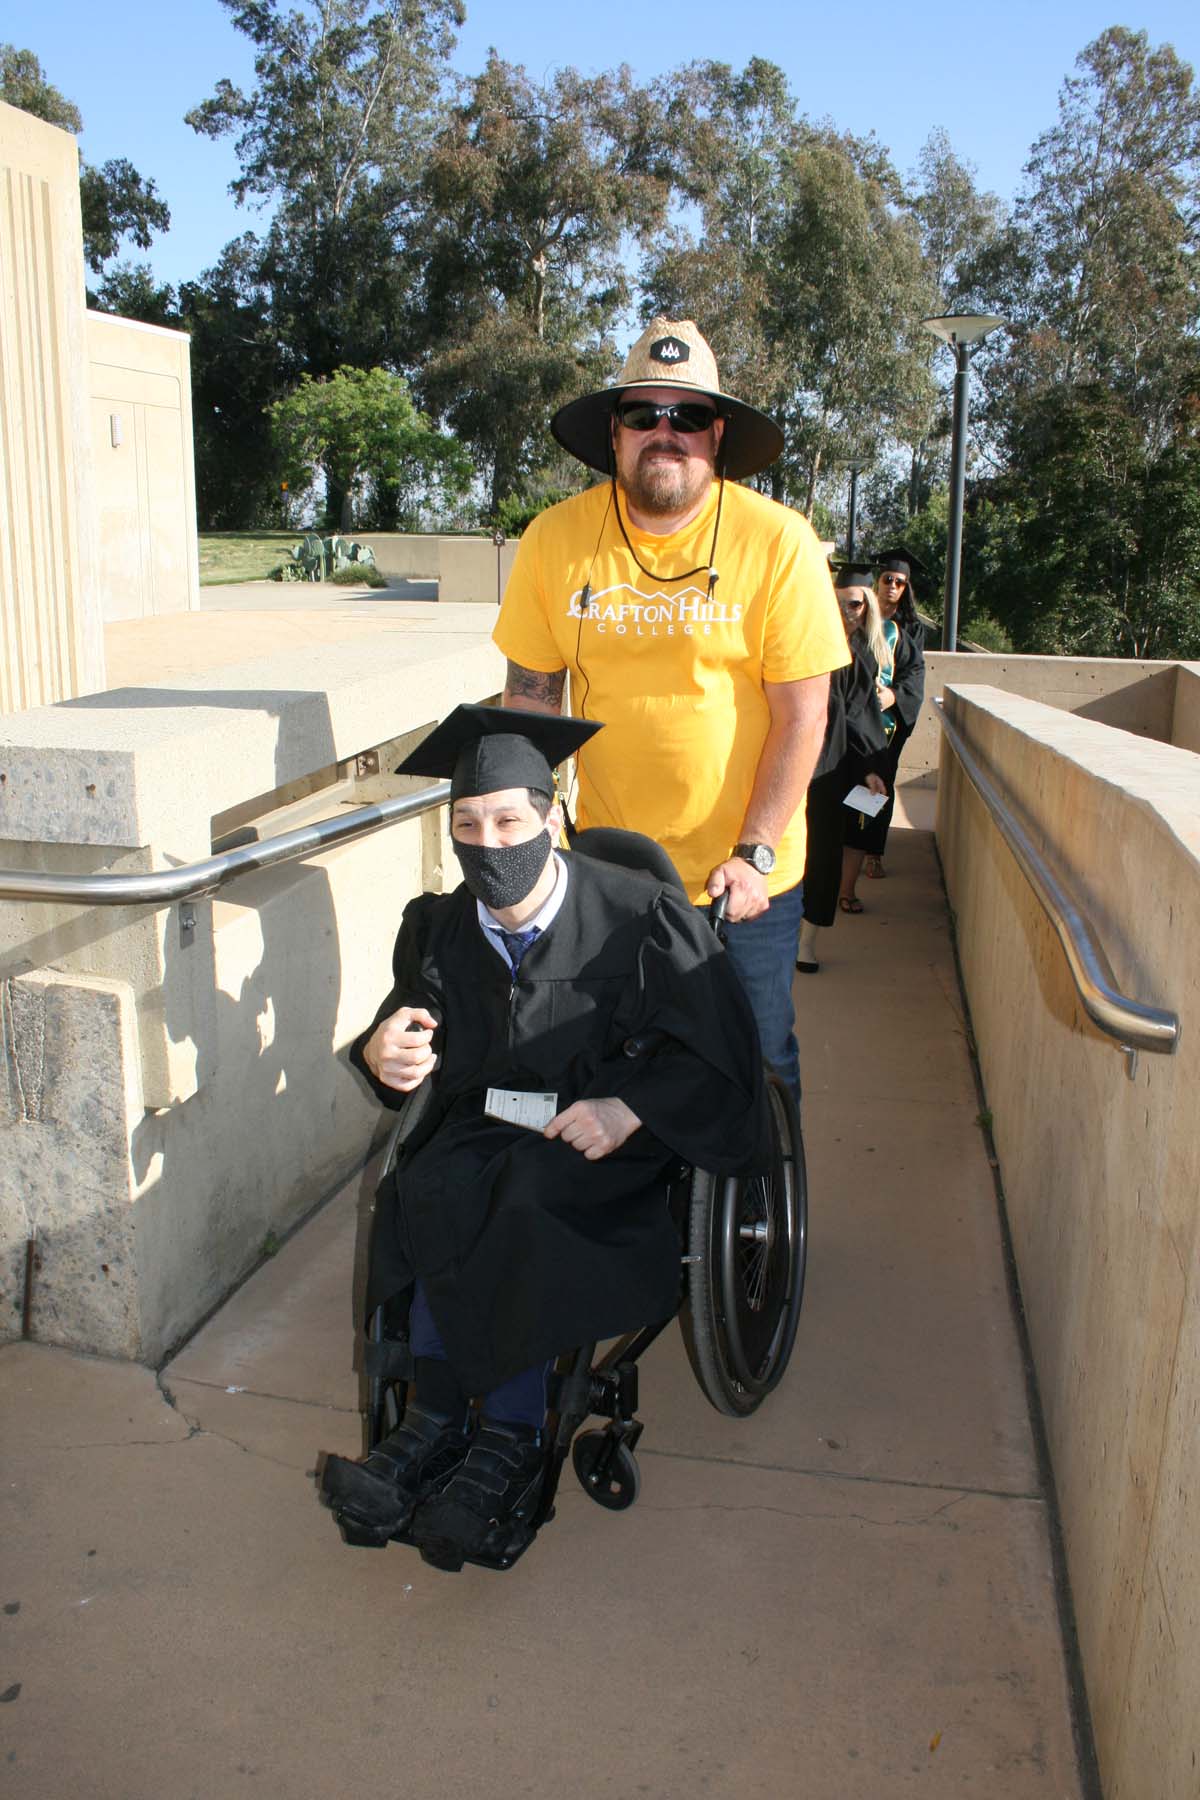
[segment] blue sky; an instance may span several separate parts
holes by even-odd
[[[851,7],[743,7],[714,0],[604,0],[587,8],[540,0],[467,0],[468,16],[454,61],[466,75],[482,67],[490,44],[540,77],[565,64],[593,72],[625,62],[644,80],[693,59],[714,58],[740,67],[757,54],[783,67],[803,111],[863,134],[873,129],[905,172],[932,128],[943,126],[958,154],[976,165],[982,185],[1011,200],[1033,140],[1054,121],[1059,87],[1084,45],[1113,23],[1146,30],[1153,45],[1169,43],[1194,67],[1200,60],[1200,9],[1195,0],[1165,0],[1124,16],[1089,0],[1062,0],[1055,6],[1023,0],[972,17],[950,0],[934,0],[915,9],[868,0]],[[226,189],[236,169],[230,142],[201,139],[183,124],[183,114],[226,76],[241,86],[252,78],[251,51],[216,0],[123,0],[117,9],[76,0],[40,0],[36,7],[5,8],[0,38],[35,51],[50,81],[79,106],[84,120],[81,150],[92,163],[123,155],[157,183],[173,214],[173,227],[148,256],[159,278],[178,283],[213,263],[227,239],[256,224],[254,211],[236,208]]]

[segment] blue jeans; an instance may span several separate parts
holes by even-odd
[[[756,918],[726,924],[726,948],[748,996],[758,1027],[765,1061],[780,1077],[800,1103],[800,1074],[792,991],[798,934],[803,915],[803,883],[799,884],[772,897],[767,912]]]
[[[536,1366],[510,1378],[481,1399],[481,1412],[488,1419],[498,1422],[528,1425],[540,1430],[545,1421],[547,1406],[547,1377],[551,1364]],[[422,1284],[419,1280],[415,1286],[409,1321],[409,1340],[412,1356],[443,1362],[448,1360]]]

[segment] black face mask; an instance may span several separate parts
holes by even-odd
[[[489,909],[500,911],[516,906],[529,895],[545,868],[552,847],[549,832],[543,830],[530,839],[510,845],[490,846],[462,843],[452,838],[453,849],[460,863],[465,884],[470,892]]]

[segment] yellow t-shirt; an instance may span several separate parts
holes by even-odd
[[[707,572],[718,492],[716,483],[699,517],[677,533],[660,537],[638,531],[621,512],[637,556],[659,579],[643,575],[624,543],[605,483],[539,514],[521,538],[493,639],[506,658],[537,672],[571,671],[570,711],[606,723],[579,755],[579,826],[616,825],[648,834],[668,850],[693,900],[700,901],[711,869],[727,858],[739,835],[770,720],[763,682],[784,683],[833,670],[850,661],[845,634],[821,547],[806,517],[736,483],[726,483],[714,563],[720,575],[710,602]],[[777,850],[768,892],[780,893],[803,879],[806,820],[801,806]],[[585,583],[592,589],[586,609],[580,603]],[[704,573],[679,579],[699,565]]]

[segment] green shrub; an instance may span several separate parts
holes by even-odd
[[[328,579],[334,584],[348,586],[367,586],[373,589],[385,588],[388,584],[386,579],[372,563],[354,563],[333,571]]]
[[[511,495],[502,500],[497,510],[497,526],[510,538],[519,537],[535,517],[545,510],[570,496],[570,490],[555,488],[547,490],[535,498],[523,495]]]

